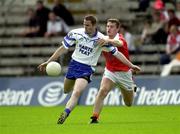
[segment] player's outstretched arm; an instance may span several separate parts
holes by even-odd
[[[121,40],[111,39],[107,39],[108,44],[112,44],[113,46],[120,47],[124,44],[123,43]]]
[[[111,39],[105,39],[101,38],[103,39],[99,39],[97,42],[98,45],[103,46],[108,44],[112,44],[111,45],[119,47],[123,45],[123,42],[121,40]]]
[[[133,69],[133,71],[137,72],[141,71],[141,68],[136,65],[135,65],[128,60],[121,52],[118,51],[113,55],[120,60],[122,62],[128,66]]]
[[[53,61],[57,60],[60,56],[66,52],[67,52],[67,50],[62,44],[52,55],[47,61],[39,65],[38,68],[39,70],[44,72],[45,70],[46,65],[50,62]]]
[[[62,44],[53,54],[48,60],[47,62],[49,63],[51,61],[57,60],[61,55],[67,52],[67,50]]]

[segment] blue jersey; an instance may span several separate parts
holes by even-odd
[[[80,29],[75,29],[69,32],[64,38],[63,42],[62,42],[65,48],[67,49],[72,46],[75,46],[75,49],[72,55],[72,59],[80,63],[92,66],[96,66],[97,64],[98,59],[101,53],[104,48],[105,47],[107,52],[108,51],[111,52],[113,54],[117,51],[116,47],[114,47],[111,45],[105,45],[107,46],[101,47],[101,46],[97,44],[97,40],[101,38],[105,38],[105,36],[101,33],[97,31],[93,37],[89,37],[85,32],[85,29],[83,28],[78,28]]]

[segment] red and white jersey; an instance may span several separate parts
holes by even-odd
[[[113,72],[118,71],[128,71],[130,68],[119,60],[114,56],[110,53],[108,52],[103,52],[103,54],[106,60],[106,67],[108,70]],[[128,59],[129,59],[129,55],[127,43],[121,34],[117,34],[114,39],[118,39],[122,41],[123,43],[123,45],[119,47],[116,48],[118,48],[118,52],[119,51]]]

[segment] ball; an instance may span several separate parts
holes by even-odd
[[[58,62],[52,61],[48,63],[46,67],[46,71],[47,75],[52,76],[59,76],[61,72],[61,66]]]

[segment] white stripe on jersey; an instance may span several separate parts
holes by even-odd
[[[94,37],[89,37],[85,32],[84,28],[78,28],[80,29],[75,29],[71,31],[64,37],[64,41],[62,42],[65,48],[68,49],[70,47],[75,45],[75,49],[72,55],[72,59],[73,59],[81,63],[93,66],[96,66],[97,64],[97,62],[103,48],[97,44],[97,40],[101,38],[105,38],[105,37],[102,33],[98,32],[96,33]],[[112,54],[116,52],[114,51],[118,51],[111,45],[107,45],[103,47],[106,47],[107,51],[110,51]]]

